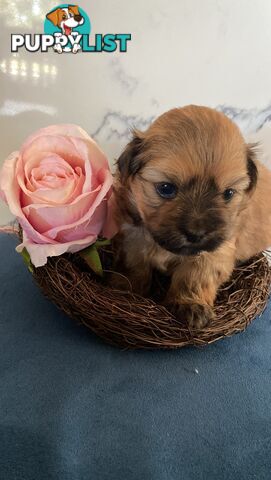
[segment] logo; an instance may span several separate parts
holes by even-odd
[[[110,53],[118,51],[123,53],[127,51],[127,45],[131,38],[131,33],[105,34],[96,33],[91,39],[91,22],[86,12],[80,7],[76,5],[65,4],[61,4],[46,14],[44,25],[44,34],[11,34],[11,52],[18,52],[19,48],[24,48],[29,52],[48,52],[49,49],[53,49],[58,54],[66,53],[91,52],[105,52]]]
[[[55,38],[55,43],[53,47],[57,53],[70,52],[76,53],[82,49],[82,35],[90,36],[91,26],[89,18],[83,10],[76,5],[61,5],[55,9],[54,9],[47,14],[44,24],[44,31],[46,35],[53,35]]]

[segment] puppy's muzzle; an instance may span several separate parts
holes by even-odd
[[[223,219],[219,213],[215,211],[206,215],[206,212],[204,215],[199,213],[190,211],[181,217],[179,220],[179,230],[181,235],[185,237],[188,243],[195,244],[201,244],[209,239],[214,237],[221,232],[225,228],[225,224]]]
[[[184,235],[189,243],[199,243],[203,241],[206,234],[206,232],[202,230],[197,232],[195,232],[188,230],[184,229],[183,232]]]

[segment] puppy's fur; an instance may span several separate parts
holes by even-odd
[[[206,107],[190,106],[178,109],[174,109],[162,115],[144,133],[136,131],[132,140],[119,158],[115,187],[118,208],[117,215],[120,231],[117,240],[119,247],[119,258],[125,263],[125,272],[128,276],[134,291],[144,295],[148,294],[154,267],[171,275],[171,282],[165,301],[180,318],[186,318],[192,328],[202,328],[213,316],[213,306],[219,286],[229,279],[236,262],[248,259],[271,245],[271,173],[255,159],[255,147],[246,144],[237,126],[223,114]],[[156,186],[162,183],[175,184],[176,195],[169,199],[160,197]],[[230,189],[233,198],[228,198]]]

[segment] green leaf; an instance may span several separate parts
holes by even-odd
[[[21,253],[22,256],[25,264],[27,265],[28,269],[32,274],[34,270],[33,271],[33,267],[32,265],[30,256],[27,250],[25,249],[27,248],[24,248]]]
[[[111,241],[108,239],[100,239],[102,240],[97,240],[94,245],[98,248],[103,246],[107,246],[111,244]]]
[[[102,276],[103,276],[103,270],[99,254],[95,244],[94,244],[89,247],[79,252],[81,257],[85,260],[88,265],[97,275]]]

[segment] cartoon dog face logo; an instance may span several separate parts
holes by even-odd
[[[61,29],[62,33],[66,35],[70,35],[74,28],[84,23],[84,19],[80,13],[78,6],[74,5],[70,5],[66,8],[58,8],[47,14],[46,17],[48,19],[56,26]]]
[[[75,36],[79,33],[72,31],[77,27],[83,24],[85,20],[79,11],[79,7],[76,5],[69,5],[64,8],[57,8],[46,15],[46,17],[53,25],[61,30],[61,35],[60,33],[54,34],[57,35]],[[60,44],[56,44],[54,48],[58,53],[62,53],[62,51],[71,51],[71,47],[62,48]],[[73,46],[72,52],[75,53],[81,48],[79,44]]]

